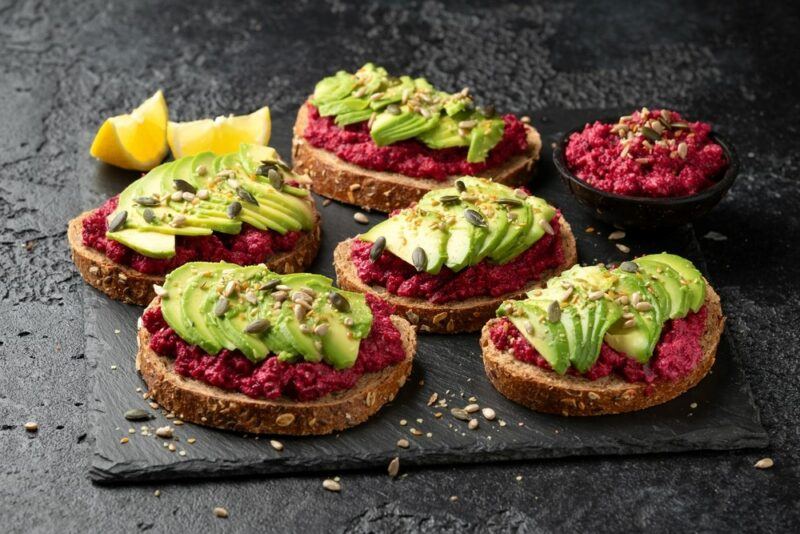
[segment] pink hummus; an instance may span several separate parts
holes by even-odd
[[[729,165],[723,149],[710,138],[711,125],[703,122],[685,122],[677,112],[664,110],[649,110],[645,115],[640,110],[616,124],[595,123],[586,125],[583,130],[570,136],[565,152],[566,165],[573,174],[593,187],[619,195],[645,197],[678,197],[696,194],[714,184],[717,176]],[[662,131],[658,140],[649,139],[639,133],[644,125],[654,126]],[[680,125],[680,127],[665,127],[663,122]],[[662,112],[669,120],[661,121]]]
[[[194,345],[190,345],[178,336],[164,321],[160,308],[148,308],[142,317],[144,326],[151,335],[150,348],[159,355],[174,359],[174,370],[179,374],[224,389],[238,391],[252,398],[274,399],[282,396],[301,401],[312,401],[333,392],[352,388],[361,376],[367,373],[374,373],[402,361],[405,357],[401,335],[390,320],[392,309],[387,303],[371,295],[366,295],[367,302],[373,313],[373,322],[369,335],[361,341],[358,355],[354,366],[348,369],[338,370],[327,364],[306,362],[292,363],[281,362],[273,355],[258,363],[254,363],[240,353],[223,349],[218,355],[211,355]]]
[[[118,197],[114,196],[84,220],[82,236],[84,245],[98,250],[116,263],[129,266],[138,271],[147,274],[164,274],[188,262],[194,261],[229,262],[241,265],[249,265],[261,263],[274,253],[293,250],[302,233],[293,231],[283,235],[271,230],[262,231],[243,222],[241,233],[234,235],[216,234],[205,236],[177,236],[176,241],[176,255],[168,259],[158,259],[145,256],[113,240],[106,238],[107,218],[117,207]]]
[[[489,168],[500,165],[512,157],[525,152],[528,148],[526,131],[523,123],[513,115],[503,115],[505,126],[503,138],[490,152],[486,160],[480,163],[468,163],[466,146],[441,149],[432,149],[420,142],[412,139],[380,147],[373,142],[366,121],[342,127],[336,125],[333,117],[321,117],[316,107],[308,103],[308,123],[303,135],[307,142],[317,148],[334,153],[341,159],[359,166],[377,171],[393,172],[413,177],[443,180],[450,176],[477,175]]]
[[[560,266],[563,261],[559,222],[560,216],[556,215],[550,223],[554,230],[554,235],[546,234],[530,248],[508,263],[500,265],[487,259],[456,273],[444,266],[438,274],[418,273],[414,267],[386,250],[374,263],[369,256],[372,243],[354,239],[351,250],[351,257],[356,267],[359,278],[366,284],[382,286],[390,293],[405,297],[420,298],[438,304],[454,301],[462,301],[472,297],[491,296],[496,297],[519,290],[531,282],[539,279],[542,272]]]
[[[629,382],[638,382],[650,384],[657,380],[668,381],[676,381],[690,374],[702,357],[701,339],[705,328],[707,311],[705,306],[696,313],[691,313],[685,318],[668,321],[664,327],[661,338],[650,361],[643,365],[624,354],[616,351],[604,343],[595,364],[582,376],[590,380],[596,380],[614,373]],[[516,327],[505,317],[493,324],[490,330],[490,339],[499,350],[513,349],[513,355],[518,360],[550,370],[550,365],[530,344]],[[575,369],[570,367],[567,372],[572,375],[580,375]]]

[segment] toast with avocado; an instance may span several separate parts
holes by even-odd
[[[320,435],[342,430],[363,422],[394,398],[410,373],[417,342],[414,328],[404,319],[393,314],[390,306],[376,298],[333,288],[332,281],[320,275],[303,273],[280,275],[260,265],[242,267],[225,263],[196,262],[184,265],[167,275],[162,294],[150,303],[139,323],[136,366],[149,388],[149,396],[184,421],[241,432],[297,435]]]
[[[498,116],[491,106],[477,107],[467,89],[452,94],[436,89],[424,78],[390,76],[385,69],[368,63],[353,74],[341,71],[320,81],[307,101],[300,107],[294,128],[292,157],[294,167],[311,178],[313,190],[319,194],[346,203],[385,212],[406,207],[431,190],[452,186],[458,176],[470,174],[485,177],[510,186],[523,185],[530,178],[541,151],[541,137],[533,127],[512,115]]]
[[[222,155],[207,152],[162,164],[132,183],[117,197],[111,198],[100,208],[83,213],[69,222],[68,237],[74,262],[86,282],[114,299],[144,306],[152,300],[166,273],[190,261],[225,261],[241,264],[264,263],[277,272],[286,273],[302,271],[314,260],[320,245],[320,218],[308,189],[308,178],[293,173],[272,148],[242,143],[239,152]]]
[[[711,370],[725,322],[718,295],[690,261],[675,255],[663,253],[640,257],[610,270],[603,266],[575,267],[550,280],[545,288],[530,291],[526,299],[504,302],[482,331],[481,343],[486,374],[496,389],[509,399],[537,411],[568,416],[587,416],[630,412],[667,402],[698,384]]]
[[[399,211],[361,235],[340,243],[334,251],[334,264],[339,285],[346,289],[375,295],[391,304],[423,332],[451,333],[477,331],[483,326],[503,300],[516,298],[573,265],[577,259],[575,241],[568,223],[555,208],[542,199],[483,178],[459,177],[452,188],[442,188],[425,194],[416,205]]]

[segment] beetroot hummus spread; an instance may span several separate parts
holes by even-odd
[[[477,175],[488,168],[500,165],[512,157],[525,152],[528,148],[526,131],[523,123],[513,115],[502,116],[505,124],[503,138],[490,152],[486,160],[480,163],[469,163],[466,158],[468,150],[464,147],[432,149],[420,142],[412,139],[381,147],[376,145],[370,135],[367,121],[342,127],[336,125],[333,117],[321,117],[316,107],[308,103],[308,123],[303,135],[307,142],[317,148],[334,153],[341,159],[361,167],[378,171],[393,172],[413,177],[443,180],[450,176],[465,175]]]
[[[373,312],[373,322],[369,335],[361,341],[358,355],[354,366],[348,369],[338,370],[323,362],[314,363],[308,362],[288,363],[271,356],[259,363],[254,363],[239,352],[223,349],[218,355],[210,355],[197,346],[189,344],[179,337],[166,323],[159,308],[148,308],[143,315],[143,325],[151,335],[150,348],[159,355],[174,359],[174,370],[179,374],[224,389],[238,391],[250,397],[274,399],[282,396],[301,401],[312,401],[333,392],[352,388],[363,374],[377,372],[391,365],[397,364],[405,358],[401,335],[390,320],[392,309],[388,304],[373,296],[366,295],[367,303]]]
[[[474,297],[488,296],[497,297],[520,289],[538,278],[543,271],[559,266],[564,261],[560,235],[559,214],[550,221],[555,234],[545,234],[534,245],[511,261],[501,265],[485,260],[456,273],[444,266],[437,275],[417,271],[414,267],[386,250],[374,263],[370,258],[371,243],[359,240],[352,241],[351,258],[356,267],[359,278],[366,284],[385,287],[388,292],[399,296],[424,299],[439,304],[454,301],[461,301]]]
[[[205,236],[176,236],[176,255],[168,259],[158,259],[145,256],[116,241],[106,238],[107,218],[117,207],[118,197],[114,196],[84,220],[82,235],[83,244],[104,253],[107,257],[116,263],[129,266],[138,271],[147,274],[164,274],[190,261],[223,261],[243,265],[258,264],[275,253],[293,250],[302,232],[291,231],[283,235],[273,231],[262,231],[243,222],[241,233],[234,235],[216,234]]]
[[[604,343],[596,363],[582,376],[590,380],[595,380],[609,375],[613,373],[632,383],[639,382],[650,384],[657,380],[668,381],[676,381],[690,374],[702,357],[701,339],[705,328],[707,311],[705,305],[696,313],[691,313],[684,318],[671,320],[665,323],[661,338],[650,361],[645,365],[614,350]],[[546,369],[551,369],[548,363],[530,344],[516,327],[505,317],[494,323],[490,329],[490,337],[494,345],[500,350],[513,350],[513,354],[516,359]],[[567,372],[572,375],[579,375],[574,368],[569,368]]]
[[[663,110],[648,110],[644,108],[614,124],[595,123],[586,125],[582,132],[571,134],[565,152],[567,167],[576,176],[590,185],[604,191],[626,196],[653,197],[676,197],[694,195],[714,184],[714,178],[729,165],[723,149],[710,138],[711,125],[703,122],[686,122],[678,112]]]

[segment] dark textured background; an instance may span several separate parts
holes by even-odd
[[[283,5],[238,2],[223,9],[208,2],[105,2],[0,0],[0,213],[5,221],[0,236],[0,530],[83,531],[286,529],[437,530],[517,529],[536,531],[605,529],[796,531],[800,525],[800,447],[797,349],[800,345],[800,295],[796,246],[800,235],[798,169],[798,8],[774,3],[759,7],[727,2],[714,6],[693,2],[574,3],[518,6],[494,2],[490,8],[457,4],[380,2],[350,7],[341,3],[288,2]],[[569,460],[420,470],[392,483],[381,473],[346,474],[341,495],[324,492],[317,476],[99,489],[88,482],[87,403],[91,370],[85,360],[81,282],[67,255],[65,221],[91,204],[96,192],[76,192],[77,176],[99,171],[86,152],[101,117],[130,108],[161,86],[166,92],[173,117],[185,120],[223,112],[248,112],[266,102],[274,109],[277,143],[286,145],[292,112],[319,77],[339,67],[352,68],[372,59],[393,69],[419,73],[446,87],[471,86],[478,95],[491,95],[500,108],[527,114],[543,107],[669,106],[711,119],[738,145],[744,171],[726,200],[697,227],[699,236],[713,230],[729,238],[702,242],[772,445],[768,452]],[[776,459],[774,469],[758,472],[751,464],[765,453]],[[27,420],[38,420],[41,430],[31,437],[20,426]],[[231,510],[227,521],[214,518],[210,510],[219,504]]]

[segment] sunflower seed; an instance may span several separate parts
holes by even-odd
[[[475,418],[471,418],[468,423],[468,427],[470,430],[474,430],[478,428],[479,424],[479,420]]]
[[[518,207],[523,205],[523,203],[520,199],[512,198],[503,198],[498,200],[497,201],[498,204],[507,206]]]
[[[368,217],[364,214],[360,212],[356,212],[353,216],[353,219],[357,222],[361,224],[367,224],[370,222],[369,221]]]
[[[170,194],[170,200],[171,200],[175,202],[179,202],[183,201],[183,193],[179,191],[176,191]]]
[[[141,409],[130,409],[125,412],[124,416],[126,420],[133,421],[142,421],[151,419],[149,413]]]
[[[350,304],[348,300],[338,292],[331,291],[328,297],[331,304],[334,308],[343,313],[346,313],[350,311]]]
[[[674,122],[670,124],[670,127],[674,129],[689,129],[689,127],[688,123],[682,122]]]
[[[424,271],[427,265],[427,255],[424,249],[420,247],[418,247],[413,250],[412,255],[412,262],[418,273]]]
[[[226,211],[229,218],[232,219],[236,218],[242,211],[242,207],[241,203],[237,201],[232,201],[228,206]]]
[[[174,188],[178,191],[184,192],[188,192],[194,194],[198,191],[193,185],[186,181],[182,179],[174,179],[173,184]]]
[[[280,452],[284,449],[284,445],[279,441],[275,440],[270,440],[270,444],[273,449]]]
[[[198,199],[203,200],[207,200],[210,196],[210,192],[206,189],[199,189],[196,195]]]
[[[224,297],[228,297],[235,292],[237,288],[237,284],[236,281],[232,280],[228,281],[223,289],[222,294]]]
[[[247,291],[244,296],[245,300],[247,300],[250,304],[257,305],[259,301],[257,295],[252,291]]]
[[[678,155],[683,159],[687,158],[688,150],[688,146],[685,142],[681,142],[678,146],[677,151]]]
[[[398,115],[402,112],[401,111],[400,107],[395,104],[389,104],[385,109],[386,112],[392,115]]]
[[[216,303],[213,310],[214,314],[218,317],[220,317],[224,315],[228,309],[228,299],[224,297],[220,297]]]
[[[246,202],[251,203],[249,204],[259,205],[259,204],[255,197],[248,191],[242,187],[238,187],[236,191],[238,197]]]
[[[495,411],[491,408],[486,407],[481,410],[481,412],[483,416],[486,420],[491,421],[495,419],[496,415]]]
[[[623,261],[619,266],[620,270],[625,272],[634,273],[638,272],[639,268],[635,262],[629,261]]]
[[[127,211],[123,210],[117,213],[111,220],[108,224],[108,232],[114,232],[122,229],[127,218]]]
[[[399,457],[394,457],[390,462],[388,466],[387,472],[389,476],[393,478],[397,477],[399,472],[400,464]]]
[[[221,507],[215,507],[213,510],[214,515],[219,518],[226,518],[230,517],[228,512],[225,508]]]
[[[424,117],[426,118],[430,118],[432,114],[430,110],[427,108],[423,107],[419,109],[419,113]]]
[[[328,323],[321,323],[314,328],[314,333],[319,336],[325,336],[329,330],[330,326]]]
[[[322,484],[323,488],[329,491],[333,492],[337,492],[341,491],[341,484],[333,479],[325,479]]]
[[[375,241],[372,246],[370,250],[370,259],[374,262],[378,260],[382,254],[385,248],[386,244],[386,240],[384,236],[379,236]]]
[[[463,193],[467,190],[466,186],[462,180],[456,180],[455,185],[457,189],[460,193]]]
[[[476,413],[479,409],[479,405],[474,403],[472,403],[464,407],[464,411],[469,414]]]
[[[605,295],[604,291],[600,290],[596,290],[596,291],[589,292],[587,296],[590,301],[593,301],[598,300],[604,297]]]
[[[630,303],[635,307],[641,300],[641,293],[637,291],[631,295],[630,299]]]
[[[149,206],[151,207],[160,205],[160,201],[150,196],[142,196],[134,199],[134,202],[142,206]]]
[[[774,462],[771,458],[767,457],[759,460],[753,466],[759,469],[768,469],[774,466]]]
[[[483,215],[479,212],[470,208],[464,209],[464,215],[467,221],[474,226],[479,227],[487,227],[486,221]]]
[[[410,443],[407,439],[403,438],[402,438],[398,440],[396,444],[397,446],[398,447],[406,449],[410,447]]]
[[[638,311],[649,311],[653,309],[653,307],[649,302],[643,301],[635,305],[635,309]]]
[[[475,120],[466,120],[458,122],[458,127],[464,129],[469,129],[473,128],[477,125],[477,121]]]
[[[451,410],[451,414],[457,419],[464,421],[468,421],[470,418],[469,414],[463,409],[461,408],[452,408]]]
[[[153,284],[153,289],[156,295],[162,297],[166,296],[168,294],[167,293],[166,289],[162,286],[157,284]]]
[[[170,224],[173,227],[183,227],[186,222],[186,218],[184,215],[180,214],[176,214],[173,218]]]
[[[626,234],[624,231],[620,231],[619,230],[612,232],[608,235],[608,239],[611,240],[617,240],[625,238]]]
[[[156,220],[156,215],[154,211],[150,208],[145,208],[142,213],[142,216],[147,223],[151,223]]]
[[[623,325],[625,328],[632,328],[637,325],[635,319],[631,319],[626,321],[625,322]]]
[[[173,431],[172,427],[168,426],[164,426],[162,427],[158,427],[155,432],[156,436],[162,438],[168,439],[173,437]]]
[[[548,306],[547,310],[548,318],[549,322],[554,323],[558,322],[561,317],[561,309],[560,304],[556,301],[552,301]]]
[[[539,223],[541,227],[545,230],[546,233],[550,235],[554,235],[554,230],[548,221],[544,219],[540,219]]]
[[[250,323],[244,328],[244,332],[248,334],[254,334],[263,332],[267,330],[271,325],[270,321],[266,319],[261,318],[255,320]]]
[[[616,246],[617,249],[626,254],[630,252],[630,248],[627,246],[621,243],[617,243]]]
[[[661,139],[661,136],[656,131],[649,127],[643,126],[641,130],[642,135],[647,139],[653,142],[655,142]]]

